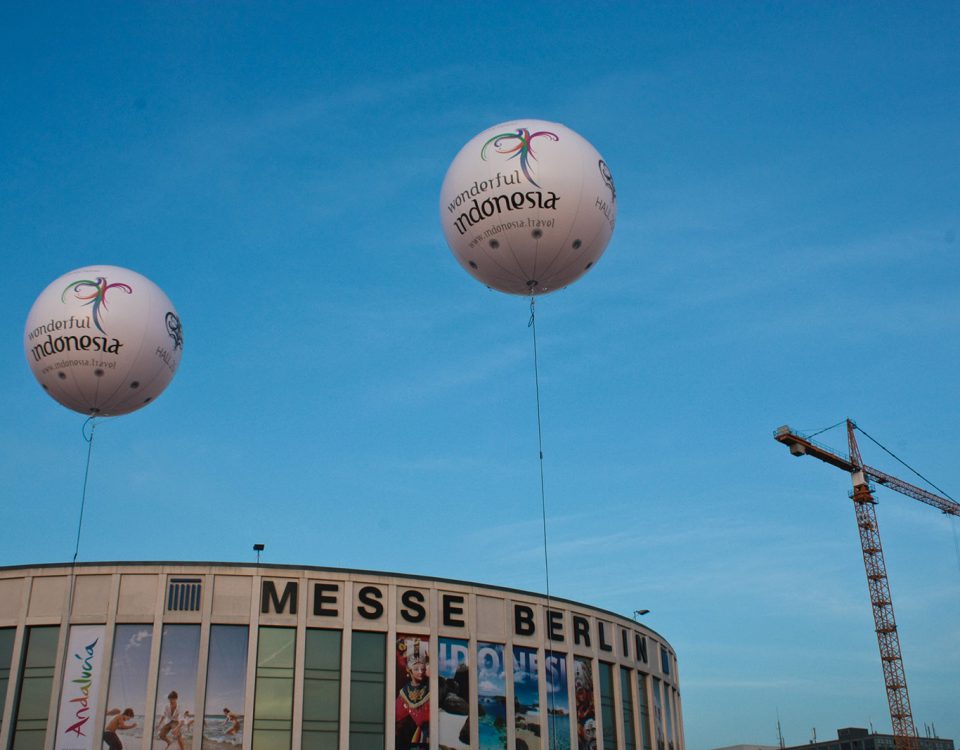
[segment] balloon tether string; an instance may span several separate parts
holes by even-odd
[[[530,315],[528,326],[532,332],[536,401],[540,487],[541,510],[543,535],[544,564],[547,607],[547,618],[551,610],[547,523],[545,494],[544,461],[539,376],[535,308],[535,297],[531,295],[530,304]],[[551,746],[556,750],[557,746],[557,737],[553,727],[554,719],[554,700],[553,691],[548,689],[548,704],[551,721],[550,732]]]
[[[85,504],[93,444],[94,432],[96,426],[95,417],[89,417],[83,424],[81,430],[83,438],[88,445],[81,496],[80,511],[74,552],[70,568],[68,591],[64,621],[68,627],[68,631],[63,640],[62,660],[66,660],[69,647],[70,635],[69,630],[72,613],[72,608],[75,592],[76,573],[75,572],[79,548]],[[87,430],[88,424],[90,428],[88,437]]]
[[[93,444],[95,427],[96,427],[95,417],[90,417],[84,423],[82,429],[83,438],[87,442],[88,446],[84,476],[82,488],[81,500],[74,554],[73,557],[73,564],[75,565],[78,556],[87,489]],[[88,424],[90,427],[89,437],[86,430]]]

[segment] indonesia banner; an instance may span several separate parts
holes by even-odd
[[[105,627],[101,625],[89,626],[73,626],[70,631],[66,662],[64,666],[55,750],[96,750],[102,742],[95,725],[101,682],[104,678],[102,665]]]

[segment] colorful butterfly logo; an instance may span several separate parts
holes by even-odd
[[[82,301],[85,306],[92,306],[92,313],[95,326],[102,333],[107,334],[101,323],[101,312],[108,309],[106,299],[108,290],[119,289],[128,294],[132,294],[132,288],[128,285],[120,282],[109,284],[105,277],[97,277],[96,281],[90,280],[82,280],[70,283],[63,292],[60,300],[65,303],[65,298],[68,292],[73,291],[75,299]]]
[[[554,141],[559,141],[558,135],[548,131],[539,131],[532,133],[526,128],[518,128],[516,132],[511,132],[499,134],[488,139],[481,150],[481,159],[486,160],[486,148],[492,144],[499,154],[508,155],[508,159],[519,158],[522,171],[529,182],[539,189],[540,185],[533,178],[530,171],[530,160],[536,160],[531,143],[537,137],[544,136]]]

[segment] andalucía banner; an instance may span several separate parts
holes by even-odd
[[[69,643],[64,669],[55,750],[99,750],[102,740],[96,726],[96,717],[98,705],[98,696],[101,691],[101,681],[105,679],[103,673],[103,654],[105,627],[101,625],[89,626],[73,626],[70,631]]]

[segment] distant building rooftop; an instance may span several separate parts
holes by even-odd
[[[894,739],[892,734],[873,733],[864,728],[849,727],[837,729],[837,738],[788,747],[784,750],[895,750]],[[955,750],[954,741],[950,739],[931,737],[918,737],[920,750]]]

